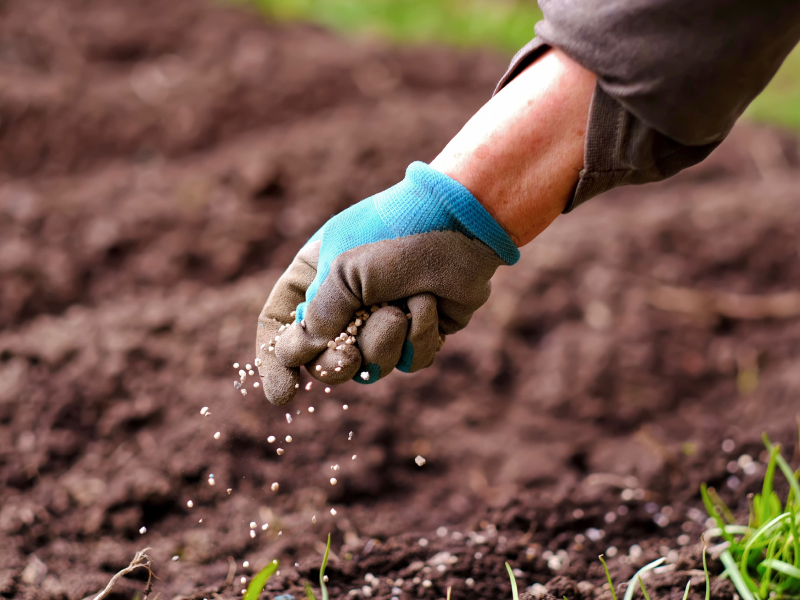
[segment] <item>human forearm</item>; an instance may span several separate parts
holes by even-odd
[[[545,229],[563,210],[575,187],[582,167],[587,120],[596,77],[558,50],[551,50],[528,68],[488,102],[462,129],[430,165],[464,185],[475,196],[506,231],[518,246],[525,245]]]

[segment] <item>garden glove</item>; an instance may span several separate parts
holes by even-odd
[[[292,400],[299,386],[299,367],[305,366],[312,376],[327,384],[343,383],[351,378],[360,383],[374,383],[395,368],[409,373],[431,365],[446,336],[466,327],[474,311],[486,302],[490,293],[490,279],[500,265],[514,265],[520,253],[508,235],[463,185],[422,162],[409,165],[404,181],[343,211],[328,221],[304,246],[273,289],[259,317],[256,348],[258,369],[268,401],[279,406]]]

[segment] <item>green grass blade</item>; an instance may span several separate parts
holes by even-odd
[[[791,512],[790,520],[790,529],[794,554],[794,562],[795,566],[800,567],[800,533],[797,526],[798,516],[798,509],[797,505],[793,503],[789,508]]]
[[[320,583],[322,598],[322,600],[328,600],[328,593],[326,584],[324,580],[325,572],[329,556],[331,543],[331,536],[329,532],[326,549],[323,559],[320,571]]]
[[[797,476],[785,459],[778,452],[776,459],[778,466],[781,470],[788,481],[796,499],[800,499],[800,483]],[[765,433],[764,438],[764,442],[768,450],[772,453],[773,446]]]
[[[313,591],[309,582],[305,582],[305,590],[307,598],[307,600],[316,600]]]
[[[634,594],[638,583],[641,579],[641,575],[655,568],[665,561],[663,557],[646,565],[636,572],[629,582],[625,593],[624,600],[632,600]]]
[[[645,600],[650,600],[649,594],[648,593],[640,577],[639,580],[639,584],[643,594]]]
[[[618,600],[610,573],[602,554],[598,557],[602,564],[609,584],[613,599],[614,600]]]
[[[773,570],[770,564],[772,560],[774,560],[776,549],[780,540],[780,536],[775,536],[770,541],[767,552],[766,559],[763,563],[765,567],[759,590],[761,598],[765,598],[768,596],[772,582]]]
[[[770,568],[783,574],[796,579],[800,582],[800,568],[780,560],[774,559],[769,559],[764,561],[765,567]]]
[[[710,600],[711,588],[710,576],[707,565],[706,549],[704,545],[703,552],[703,570],[705,575],[706,589],[705,600]]]
[[[719,495],[714,488],[708,488],[707,492],[709,496],[712,500],[715,506],[719,508],[723,516],[728,523],[735,523],[735,516],[728,506],[726,504]]]
[[[721,535],[724,539],[732,544],[734,543],[734,539],[732,535],[726,531],[726,524],[719,513],[712,500],[708,490],[708,487],[704,482],[701,486],[701,496],[706,509],[710,517],[714,518],[717,523]]]
[[[243,595],[243,600],[257,600],[260,594],[263,590],[270,577],[277,571],[279,564],[278,560],[274,560],[266,566],[255,575],[250,583],[244,596]]]
[[[759,500],[757,511],[758,526],[768,521],[773,517],[770,513],[770,500],[773,493],[773,488],[774,476],[777,465],[777,458],[779,449],[776,445],[770,448],[769,443],[765,435],[765,444],[769,450],[770,456],[762,487],[762,493]]]
[[[512,589],[512,594],[513,600],[518,600],[518,592],[517,583],[513,571],[508,562],[506,562],[505,565],[510,577]]]
[[[757,600],[745,582],[740,571],[738,570],[736,562],[728,550],[725,550],[722,554],[720,558],[726,568],[726,572],[733,583],[742,600]]]
[[[687,600],[691,587],[691,581],[688,581],[686,587],[685,592],[682,600]]]

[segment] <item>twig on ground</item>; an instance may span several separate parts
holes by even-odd
[[[659,286],[650,293],[650,304],[662,310],[702,316],[716,316],[742,320],[782,319],[800,317],[800,292],[788,292],[760,295],[749,295],[719,292],[707,292],[670,286]]]
[[[152,579],[154,575],[151,568],[152,560],[147,553],[151,548],[145,548],[136,553],[129,565],[114,575],[103,590],[95,596],[88,596],[83,600],[102,600],[110,594],[115,584],[123,577],[138,568],[146,568],[148,572],[148,579],[143,594],[143,600],[146,600],[148,595],[151,591]]]

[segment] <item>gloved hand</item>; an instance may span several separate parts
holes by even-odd
[[[431,365],[445,337],[465,327],[474,312],[490,297],[490,278],[501,264],[514,265],[520,254],[512,240],[468,190],[453,179],[421,162],[410,165],[402,182],[343,211],[328,221],[304,246],[273,289],[259,317],[256,350],[263,387],[269,401],[277,406],[291,402],[299,386],[299,367],[304,365],[313,377],[327,384],[343,383],[351,378],[360,383],[374,383],[395,368],[409,373]]]

